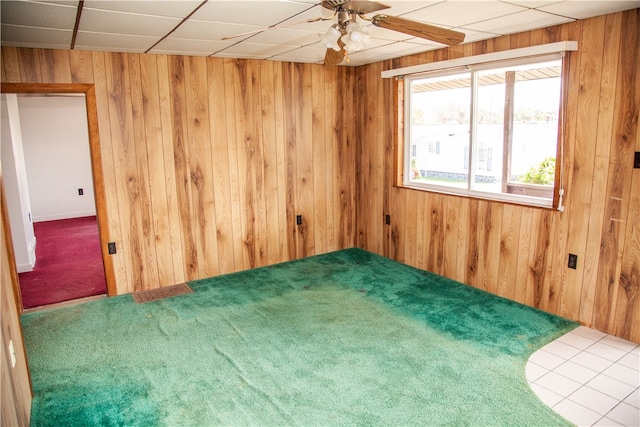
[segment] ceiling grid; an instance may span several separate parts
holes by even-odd
[[[2,0],[0,4],[1,44],[5,46],[188,55],[272,60],[294,62],[323,63],[326,50],[319,38],[335,21],[326,19],[331,16],[318,0],[172,0],[148,0],[126,1],[100,0]],[[640,0],[581,1],[577,0],[436,0],[420,1],[391,0],[383,2],[389,6],[383,13],[464,33],[466,43],[489,39],[503,35],[552,26],[586,18],[640,7]],[[371,37],[370,43],[361,50],[350,54],[348,65],[355,66],[441,48],[446,45],[371,25],[365,20],[361,20]],[[224,39],[239,34],[246,34],[237,38]]]

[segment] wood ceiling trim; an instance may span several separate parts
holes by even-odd
[[[84,0],[79,0],[74,27],[72,37],[70,48],[72,50],[74,49],[80,21],[84,3]]]
[[[144,52],[144,53],[148,53],[156,46],[175,31],[190,18],[196,12],[203,6],[207,3],[208,0],[203,0],[201,4],[200,4],[179,23],[170,31],[161,38]]]

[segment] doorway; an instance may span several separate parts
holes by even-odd
[[[106,291],[109,296],[116,295],[115,279],[111,260],[106,250],[109,239],[107,228],[107,219],[100,149],[95,91],[93,84],[18,84],[6,83],[1,86],[2,93],[28,94],[83,94],[85,99],[91,168],[91,177],[94,191],[95,213],[95,220],[97,224],[97,230],[101,256],[106,285]],[[20,298],[18,309],[22,312],[23,303]],[[20,296],[20,289],[15,289],[16,295]]]

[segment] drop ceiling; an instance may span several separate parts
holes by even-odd
[[[132,1],[74,0],[1,0],[0,4],[1,30],[0,42],[3,46],[187,55],[240,58],[312,63],[322,63],[326,50],[317,37],[331,26],[332,20],[306,22],[328,16],[318,0],[265,0],[243,1],[219,0],[175,0],[171,1],[143,0]],[[406,1],[389,0],[383,2],[390,6],[384,13],[463,32],[467,43],[493,38],[498,36],[557,25],[591,17],[640,7],[640,0],[580,1],[576,0],[457,0]],[[347,65],[355,66],[441,48],[443,45],[370,25],[371,42],[364,50],[351,54]],[[222,38],[248,33],[228,40]]]

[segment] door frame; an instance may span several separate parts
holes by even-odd
[[[101,250],[107,288],[107,293],[109,297],[117,295],[117,290],[112,259],[108,254],[107,247],[109,241],[108,226],[108,221],[102,164],[95,88],[93,84],[70,84],[15,83],[1,83],[0,93],[27,94],[61,94],[73,93],[85,95],[89,143],[96,212]],[[21,303],[18,311],[22,314],[23,308]]]

